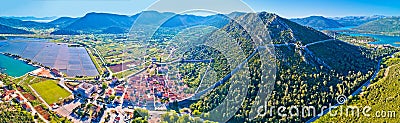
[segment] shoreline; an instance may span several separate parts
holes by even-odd
[[[374,41],[369,42],[366,44],[379,45],[386,46],[390,46],[396,48],[400,48],[400,46],[394,46],[397,45],[395,44],[400,45],[400,41],[399,41],[395,41],[391,43],[378,43],[383,41],[382,40],[378,38],[374,37],[374,35],[377,36],[383,36],[394,37],[398,37],[399,39],[400,40],[400,36],[394,36],[378,34],[365,33],[361,32],[352,31],[348,32],[350,31],[345,32],[347,31],[342,31],[337,33],[350,36],[357,36],[370,37],[374,39]],[[378,44],[375,44],[376,43]]]
[[[17,60],[25,62],[27,64],[31,65],[35,67],[43,67],[49,69],[50,67],[42,65],[41,63],[34,62],[30,59],[24,58],[19,55],[8,53],[0,52],[0,53],[4,55],[12,58]]]
[[[49,67],[36,63],[32,62],[32,60],[24,58],[23,58],[20,56],[15,54],[0,52],[0,54],[1,54],[5,56],[9,57],[16,60],[23,61],[25,64],[30,65],[36,68],[36,69],[33,70],[26,73],[22,75],[17,77],[12,77],[14,78],[18,78],[28,74],[38,69],[43,68],[44,68],[48,69]]]

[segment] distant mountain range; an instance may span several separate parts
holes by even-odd
[[[56,27],[63,28],[67,26],[72,24],[74,22],[80,18],[63,17],[61,17],[57,19],[50,22],[48,23],[51,24],[52,24],[56,26]]]
[[[381,34],[390,35],[400,35],[400,17],[386,17],[388,18],[384,18],[366,23],[352,29],[359,31],[369,33]]]
[[[375,15],[371,16],[351,16],[341,17],[337,17],[329,18],[334,20],[336,21],[342,25],[345,26],[358,26],[368,22],[384,18],[387,16],[378,15]]]
[[[331,28],[337,28],[351,26],[359,26],[369,22],[385,18],[388,16],[376,15],[372,15],[374,16],[354,16],[336,17],[332,17],[328,18],[321,16],[312,16],[304,18],[299,18],[289,19],[292,21],[298,23],[302,25],[307,26],[320,30]]]
[[[26,21],[42,21],[40,20],[44,21],[48,21],[53,20],[57,18],[56,16],[48,17],[41,17],[27,16],[23,17],[11,16],[3,16],[3,18],[9,18],[21,20]]]
[[[125,15],[120,15],[104,13],[88,13],[83,17],[76,20],[69,21],[69,22],[73,22],[67,26],[65,25],[64,24],[65,28],[61,28],[61,29],[52,33],[53,34],[71,34],[71,32],[76,33],[101,33],[109,28],[117,28],[128,29],[131,25],[133,21],[134,20],[130,17]]]
[[[303,18],[289,19],[292,21],[300,24],[306,26],[312,27],[316,29],[336,28],[344,27],[343,26],[343,25],[334,20],[326,18],[322,16],[311,16],[309,17]]]
[[[204,16],[186,15],[176,14],[168,12],[162,13],[154,11],[145,11],[138,14],[132,16],[120,15],[104,13],[87,13],[84,17],[75,19],[68,18],[64,18],[64,23],[58,19],[52,22],[60,22],[62,28],[52,33],[53,34],[69,34],[92,33],[112,33],[110,34],[119,33],[125,33],[129,30],[133,23],[135,23],[135,26],[146,26],[156,26],[160,25],[163,27],[181,27],[185,26],[206,25],[220,27],[228,23],[229,19],[225,16],[220,14],[203,17]],[[228,16],[240,15],[240,13],[229,14]],[[67,27],[65,23],[70,23]]]
[[[16,19],[10,18],[1,18],[0,16],[0,24],[3,25],[11,27],[29,28],[39,29],[43,29],[50,28],[54,27],[54,25],[47,23],[43,23],[31,21],[24,21]]]
[[[0,23],[0,34],[35,34],[32,32],[20,29],[13,28],[8,26],[2,25]]]
[[[50,34],[61,35],[91,34],[114,34],[127,33],[134,22],[138,26],[154,26],[161,25],[161,27],[187,27],[199,25],[208,25],[220,28],[227,24],[230,20],[229,18],[240,16],[246,14],[244,13],[236,12],[225,15],[219,14],[207,16],[185,15],[168,12],[145,11],[131,16],[114,14],[104,13],[89,13],[84,16],[79,18],[61,17],[52,21],[48,22],[23,21],[23,20],[44,19],[53,19],[54,17],[37,18],[33,17],[0,17],[0,24],[8,27],[22,29],[45,29],[54,28],[57,30]],[[384,18],[386,16],[353,16],[341,17],[327,18],[320,16],[309,16],[311,17],[290,19],[290,20],[305,26],[311,27],[318,30],[329,28],[337,28],[345,26],[357,26],[372,21]],[[361,30],[362,26],[358,29]]]

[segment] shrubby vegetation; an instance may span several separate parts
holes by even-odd
[[[201,45],[202,46],[197,46],[192,49],[191,49],[184,54],[184,59],[189,60],[211,60],[215,61],[211,63],[206,63],[200,62],[202,63],[188,64],[183,64],[180,69],[181,74],[184,75],[183,81],[191,87],[193,88],[198,87],[200,83],[202,78],[204,75],[198,74],[200,73],[204,73],[206,72],[208,68],[208,64],[212,64],[210,66],[213,70],[217,72],[216,78],[222,78],[226,75],[228,74],[230,66],[227,64],[227,61],[223,54],[217,50],[207,46]]]
[[[342,121],[351,122],[398,122],[398,114],[400,111],[398,104],[400,103],[400,99],[398,98],[400,89],[398,85],[400,78],[400,74],[399,76],[400,70],[399,58],[398,56],[394,58],[388,58],[384,59],[383,63],[382,68],[379,75],[375,78],[374,83],[369,86],[368,88],[364,88],[362,93],[358,96],[354,97],[346,104],[339,107],[332,111],[336,111],[341,108],[346,108],[350,106],[354,106],[361,107],[358,111],[362,112],[362,108],[369,105],[372,109],[368,112],[371,116],[367,116],[360,113],[360,116],[354,115],[339,115],[335,116],[325,115],[316,122],[338,122]],[[379,118],[376,114],[380,115]],[[386,117],[381,117],[384,115]]]
[[[161,122],[164,123],[214,123],[214,122],[206,120],[204,120],[198,117],[193,117],[189,114],[186,114],[178,115],[178,113],[173,110],[171,111],[170,111],[166,113],[161,115]]]
[[[27,98],[30,103],[34,106],[30,108],[34,108],[41,113],[42,116],[46,119],[52,122],[70,122],[67,118],[63,117],[60,117],[54,112],[49,109],[39,99],[28,86],[29,84],[40,83],[40,82],[48,80],[49,79],[44,78],[27,75],[14,79],[11,77],[4,74],[0,74],[0,81],[4,82],[4,86],[5,84],[8,89],[17,90],[19,90],[25,98]],[[64,102],[69,100],[69,97],[65,99],[60,100],[56,103],[59,105]],[[39,119],[41,118],[37,118],[35,119]]]
[[[400,25],[400,17],[389,17],[385,18],[369,22],[359,26],[354,29],[363,32],[379,34],[391,35],[395,35],[399,36],[400,34],[400,27],[397,25]]]
[[[330,41],[309,46],[310,52],[306,52],[303,48],[292,46],[283,46],[275,47],[276,62],[277,66],[276,80],[271,97],[267,102],[258,102],[256,97],[258,90],[264,88],[260,84],[262,77],[261,69],[260,54],[257,54],[247,62],[249,73],[238,74],[250,77],[250,81],[246,95],[236,95],[238,98],[244,96],[246,97],[240,108],[236,113],[228,122],[303,122],[312,117],[309,116],[301,117],[301,113],[299,117],[280,117],[276,112],[271,116],[258,117],[253,120],[248,119],[250,114],[253,113],[251,109],[251,105],[266,103],[268,107],[273,106],[277,107],[282,106],[286,107],[303,105],[304,106],[315,106],[317,111],[321,110],[322,106],[326,106],[330,104],[336,104],[335,98],[340,95],[344,95],[348,96],[365,82],[370,79],[376,69],[378,59],[386,55],[393,53],[397,49],[387,49],[379,50],[363,48],[338,41]],[[207,95],[190,106],[190,109],[197,110],[203,114],[214,109],[225,100],[235,102],[237,99],[226,99],[228,92],[239,92],[243,89],[233,90],[229,90],[232,83],[241,83],[237,81],[229,81],[229,82],[213,90]],[[294,31],[297,36],[297,43],[304,44],[327,39],[327,36],[319,33],[311,33],[316,30],[309,29],[294,23],[281,20],[291,27],[290,31]],[[250,54],[254,51],[255,47],[250,38],[244,38],[249,36],[241,27],[236,24],[232,24],[223,28],[231,35],[240,46],[245,54]],[[266,20],[270,20],[264,23],[274,22],[275,17],[263,13],[257,15]],[[234,110],[236,107],[226,107],[226,110]],[[270,37],[274,39],[287,39],[272,36]],[[274,40],[274,43],[279,43],[279,40]],[[331,67],[324,66],[323,62]],[[278,28],[272,26],[268,25],[272,28]]]
[[[0,24],[0,34],[33,34],[35,33],[24,30],[10,27],[3,25]]]
[[[330,37],[325,35],[322,33],[310,27],[305,27],[298,24],[289,20],[279,17],[278,15],[264,12],[259,14],[259,16],[264,23],[266,24],[273,43],[275,44],[290,43],[295,43],[296,40],[300,41],[304,44],[322,40],[330,39]]]
[[[22,107],[20,105],[16,104],[17,105],[12,105],[9,103],[0,103],[0,122],[4,123],[15,122],[33,122],[34,118],[34,116],[30,113],[26,111],[23,111]]]

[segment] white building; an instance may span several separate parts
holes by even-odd
[[[82,83],[77,87],[79,88],[75,89],[75,93],[79,94],[83,97],[87,97],[86,98],[90,97],[92,93],[96,90],[96,87],[94,85],[86,83]]]

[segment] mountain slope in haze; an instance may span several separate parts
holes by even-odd
[[[140,13],[139,13],[132,16],[120,15],[105,13],[89,13],[82,17],[76,20],[71,24],[52,33],[53,34],[62,34],[71,35],[83,33],[112,33],[110,34],[126,33],[129,29],[134,23],[141,26],[146,25],[155,25],[160,23],[168,17],[174,16],[174,13],[161,13],[154,11],[145,11]],[[139,17],[140,17],[140,20],[136,21]]]
[[[57,25],[61,23],[61,24],[68,25],[54,32],[51,34],[67,34],[94,33],[109,33],[113,34],[126,33],[134,23],[136,27],[137,26],[157,26],[161,25],[161,27],[186,27],[199,25],[203,25],[214,26],[219,28],[225,25],[229,22],[228,16],[232,16],[232,17],[240,15],[242,13],[235,13],[227,16],[219,14],[215,15],[205,16],[185,15],[167,12],[147,11],[142,12],[132,16],[110,14],[104,13],[90,13],[81,18],[77,19],[78,20],[64,18],[61,20],[56,20],[50,23]],[[67,22],[71,22],[69,26]],[[70,21],[64,21],[68,19]]]
[[[355,30],[363,32],[380,34],[395,35],[400,35],[400,17],[389,17],[385,18],[369,22],[354,28]]]
[[[63,28],[71,24],[80,18],[63,17],[61,17],[57,19],[50,22],[48,23],[51,24],[52,24],[59,28]]]
[[[70,32],[66,34],[77,33],[101,33],[103,29],[104,30],[111,27],[117,27],[124,28],[126,29],[130,27],[133,21],[133,19],[128,16],[124,15],[120,15],[104,13],[89,13],[84,16],[85,17],[80,18],[64,28],[62,28],[59,30],[52,33],[53,34],[62,34],[66,32]]]
[[[217,27],[219,28],[225,25],[229,22],[229,16],[233,16],[232,17],[240,15],[242,13],[235,12],[231,14],[227,15],[219,14],[207,16],[200,16],[188,14],[177,14],[169,12],[146,11],[142,12],[131,17],[135,20],[135,24],[140,25],[145,25],[156,26],[161,25],[161,27],[187,27],[201,25],[205,25]]]
[[[76,20],[72,23],[64,28],[62,28],[52,33],[53,34],[67,34],[71,35],[83,33],[112,33],[110,34],[126,33],[129,29],[134,23],[141,26],[146,25],[155,25],[165,20],[165,19],[174,15],[174,13],[162,13],[154,11],[145,11],[132,16],[111,14],[107,13],[89,13],[82,17]],[[136,19],[140,18],[140,20]]]
[[[334,20],[330,19],[320,16],[311,16],[309,17],[303,18],[289,19],[292,21],[300,24],[304,26],[307,26],[312,27],[316,29],[320,29],[333,28],[337,28],[342,27],[344,26]]]
[[[44,21],[53,20],[57,18],[56,16],[48,17],[38,17],[30,16],[20,17],[12,16],[8,16],[3,18],[9,18],[21,20],[26,21]]]
[[[204,16],[206,17],[201,16],[189,15],[176,15],[171,18],[169,18],[166,22],[162,24],[162,27],[180,27],[184,26],[186,27],[190,26],[203,25],[214,26],[220,28],[228,23],[229,21],[228,17],[224,16],[226,15],[216,14],[218,15]]]
[[[32,32],[20,29],[18,29],[10,27],[3,25],[0,24],[0,34],[35,34]]]
[[[312,28],[303,26],[289,20],[281,17],[275,14],[267,13],[262,13],[265,15],[261,16],[263,20],[268,20],[267,24],[267,28],[270,32],[269,34],[271,38],[275,44],[289,43],[293,43],[300,42],[303,44],[305,44],[317,41],[323,40],[330,39],[330,37]]]
[[[144,11],[142,12],[132,16],[131,18],[135,21],[135,24],[140,25],[161,25],[162,22],[166,21],[166,19],[170,18],[176,15],[175,13],[167,12],[149,11]]]
[[[338,17],[329,18],[332,19],[336,21],[344,26],[358,26],[368,22],[380,19],[385,18],[385,16],[379,15],[375,15],[371,16],[354,16]]]
[[[312,116],[298,117],[282,117],[275,112],[273,112],[272,116],[268,115],[258,117],[252,120],[249,114],[252,110],[253,105],[258,104],[277,107],[282,106],[286,107],[297,106],[316,106],[316,111],[320,111],[322,105],[327,105],[336,103],[335,97],[339,95],[349,95],[372,76],[377,64],[378,58],[383,57],[372,50],[335,40],[323,41],[331,38],[311,28],[305,27],[273,14],[263,12],[261,13],[252,13],[237,17],[241,23],[250,24],[259,16],[269,31],[261,30],[256,25],[252,31],[261,31],[253,33],[263,34],[268,31],[274,43],[296,43],[293,45],[283,45],[275,46],[276,76],[274,87],[269,99],[265,102],[256,96],[259,91],[266,88],[261,82],[263,79],[262,73],[269,72],[260,69],[264,63],[260,63],[260,57],[258,53],[251,59],[247,61],[247,69],[250,72],[243,76],[249,77],[251,82],[243,87],[248,87],[247,94],[243,95],[238,94],[237,97],[225,98],[229,92],[239,92],[242,90],[229,90],[232,83],[240,83],[240,81],[234,81],[228,80],[228,82],[216,88],[199,100],[189,106],[192,111],[197,110],[205,113],[212,110],[221,104],[225,100],[232,102],[236,101],[242,97],[246,97],[240,108],[232,118],[227,122],[304,122]],[[248,32],[239,24],[231,20],[228,24],[221,29],[232,37],[230,41],[239,44],[244,53],[249,55],[255,52],[255,46]],[[223,107],[229,111],[236,107]],[[213,38],[218,36],[218,34],[207,36]],[[218,116],[207,116],[213,118],[218,118]],[[289,114],[286,109],[284,113]],[[229,48],[229,45],[224,48]],[[297,115],[302,116],[302,114]]]
[[[0,24],[11,27],[19,27],[28,28],[43,29],[50,28],[54,27],[54,25],[46,23],[42,23],[31,21],[24,21],[16,19],[8,18],[1,18],[0,16]]]

